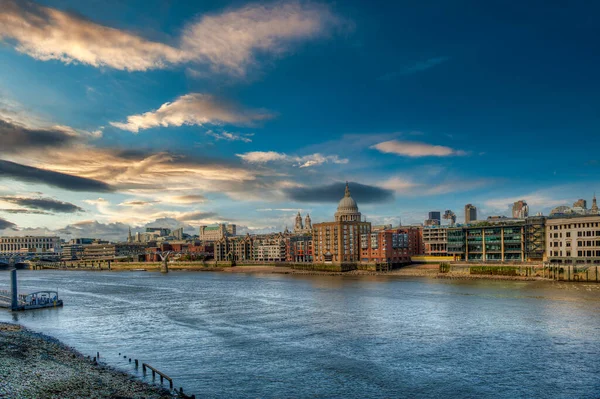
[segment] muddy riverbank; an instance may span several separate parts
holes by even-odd
[[[0,398],[55,398],[59,399],[82,398],[128,398],[169,399],[175,397],[170,392],[134,379],[132,376],[91,360],[54,338],[34,332],[16,324],[0,323]]]

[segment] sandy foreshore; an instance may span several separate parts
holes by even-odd
[[[137,380],[132,376],[109,367],[92,361],[53,338],[34,332],[16,324],[0,323],[0,398],[53,398],[60,399],[83,398],[132,398],[161,399],[176,398],[169,392],[159,387],[150,385]]]

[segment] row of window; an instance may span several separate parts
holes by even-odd
[[[599,222],[590,222],[588,223],[575,223],[560,225],[548,226],[549,231],[550,230],[561,230],[566,229],[581,228],[585,228],[600,227],[600,226]]]

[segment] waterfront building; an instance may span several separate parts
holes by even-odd
[[[394,229],[374,231],[361,235],[361,262],[366,263],[385,263],[392,265],[410,263],[411,257],[409,253],[409,234],[405,231]]]
[[[423,236],[424,252],[426,256],[446,256],[448,253],[447,247],[448,243],[448,227],[436,226],[438,227],[423,227]]]
[[[286,262],[296,262],[300,263],[311,262],[313,261],[313,252],[312,248],[313,246],[312,235],[294,235],[286,237]]]
[[[298,235],[307,234],[312,234],[312,224],[311,219],[309,214],[307,214],[304,220],[304,224],[303,225],[303,220],[301,215],[299,211],[296,217],[294,229],[293,233]]]
[[[132,258],[136,261],[140,256],[143,258],[147,247],[147,243],[110,243],[106,241],[97,240],[90,244],[83,245],[82,260],[108,260],[127,259]]]
[[[543,250],[545,243],[544,229],[546,220],[543,216],[524,219],[501,219],[493,221],[487,221],[458,227],[448,228],[447,237],[447,253],[461,260],[481,262],[512,262],[541,261],[543,257]]]
[[[474,205],[470,204],[466,204],[468,205],[465,205],[465,224],[468,224],[472,222],[477,220],[477,209]]]
[[[61,242],[59,237],[55,236],[8,236],[4,237],[0,237],[0,255],[13,255],[30,256],[59,257],[61,254]]]
[[[220,224],[208,226],[199,226],[199,236],[200,240],[205,241],[217,241],[225,237],[231,237],[236,236],[236,224],[225,224]]]
[[[549,218],[546,223],[547,260],[553,263],[580,264],[596,264],[600,263],[600,216],[596,215],[573,215],[564,217]]]
[[[351,196],[350,190],[348,184],[346,185],[344,197],[340,200],[332,222],[326,222],[313,225],[313,240],[314,262],[339,264],[346,263],[358,263],[361,259],[361,237],[370,237],[371,231],[371,222],[361,221],[361,214],[355,201]]]
[[[237,262],[250,261],[254,261],[254,253],[253,249],[254,245],[254,238],[248,234],[244,236],[234,236],[236,237],[225,236],[214,242],[214,257],[216,261],[233,261]]]
[[[286,262],[286,236],[281,233],[274,233],[272,234],[260,235],[254,237],[253,250],[253,259],[257,262]]]
[[[529,215],[529,208],[527,204],[524,200],[520,200],[515,202],[514,203],[512,209],[512,217],[518,219],[523,219],[528,217]]]
[[[69,240],[69,242],[62,245],[61,260],[74,260],[83,258],[83,253],[84,245],[92,244],[94,240],[91,238],[77,238]]]

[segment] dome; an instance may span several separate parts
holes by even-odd
[[[351,197],[349,188],[348,183],[346,183],[345,194],[343,198],[339,202],[335,216],[335,220],[352,221],[360,221],[361,217],[356,201]]]

